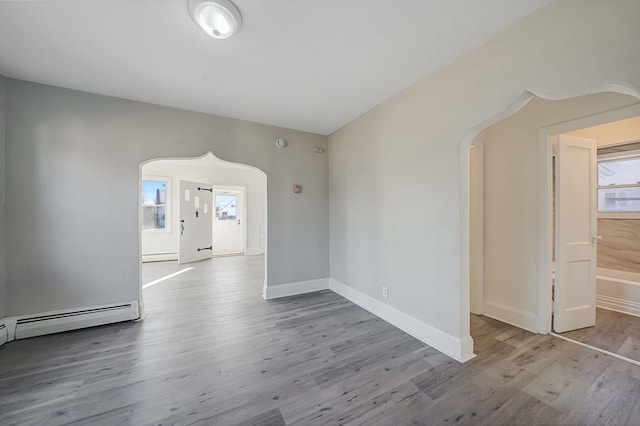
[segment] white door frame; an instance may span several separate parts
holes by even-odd
[[[231,186],[233,185],[219,185],[213,184],[213,201],[214,213],[215,211],[215,195],[217,191],[241,192],[241,194],[243,219],[242,220],[243,239],[242,246],[242,255],[246,254],[247,250],[248,241],[247,228],[248,217],[247,202],[246,203],[247,196],[246,192],[247,187],[239,185]],[[215,236],[213,235],[215,224],[212,223],[212,241],[214,241]],[[213,219],[215,220],[215,214]]]
[[[474,138],[488,127],[512,115],[523,107],[536,96],[548,100],[559,100],[606,92],[612,92],[631,96],[640,99],[640,92],[631,85],[622,82],[600,84],[584,90],[574,91],[554,96],[544,93],[525,90],[511,105],[468,130],[463,137],[459,146],[460,259],[460,360],[464,362],[473,358],[473,340],[470,334],[470,231],[469,180],[469,151]],[[631,106],[540,129],[538,140],[539,211],[538,278],[538,300],[548,302],[538,304],[538,333],[547,334],[551,331],[551,300],[552,238],[551,201],[552,193],[551,158],[552,149],[549,138],[552,134],[570,131],[633,117],[640,114],[640,105],[636,104]]]
[[[552,257],[554,241],[553,236],[553,200],[552,157],[553,151],[552,136],[559,134],[582,129],[634,117],[640,115],[640,104],[629,106],[604,112],[542,128],[538,131],[539,151],[539,192],[540,196],[539,203],[539,249],[538,270],[539,274],[538,291],[538,332],[544,334],[550,333],[552,329],[551,315],[552,311],[552,270],[553,264]]]
[[[470,312],[476,315],[482,315],[484,312],[484,132],[481,132],[474,140],[469,149],[469,196],[470,220],[469,225],[470,241]],[[472,160],[472,156],[475,160],[474,168],[471,166]],[[471,194],[472,188],[476,190],[476,194]]]

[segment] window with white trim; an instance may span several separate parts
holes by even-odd
[[[614,155],[599,156],[598,161],[598,210],[599,216],[640,216],[640,151],[633,151]]]
[[[146,231],[152,230],[159,231],[169,231],[168,211],[169,179],[165,178],[159,178],[157,179],[142,179],[141,189],[142,229]]]

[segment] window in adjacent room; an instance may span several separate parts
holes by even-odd
[[[630,151],[620,155],[611,154],[599,156],[598,161],[598,211],[600,217],[640,217],[640,151]]]
[[[169,178],[159,178],[151,180],[142,180],[141,188],[142,208],[142,226],[143,230],[169,231],[168,210],[168,194]]]

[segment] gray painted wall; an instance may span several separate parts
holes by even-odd
[[[5,79],[0,75],[0,319],[6,314],[6,275],[5,252],[5,204],[4,199],[5,177]]]
[[[604,88],[610,82],[619,82],[631,91],[640,88],[640,28],[635,21],[640,14],[640,2],[622,0],[603,2],[568,0],[556,2],[524,19],[487,43],[439,71],[418,82],[330,136],[331,248],[331,278],[399,310],[455,338],[469,339],[468,285],[463,282],[461,213],[463,208],[461,189],[467,184],[460,180],[460,145],[469,130],[506,110],[528,90],[550,96],[569,97]],[[381,297],[383,284],[389,288],[389,299]]]
[[[139,261],[138,222],[138,183],[140,162],[155,158],[200,156],[210,150],[220,159],[257,166],[267,174],[268,196],[268,236],[267,283],[271,285],[328,277],[329,270],[328,187],[328,155],[314,153],[314,146],[327,147],[327,137],[307,133],[31,83],[7,79],[6,178],[6,245],[12,249],[7,254],[7,316],[134,300],[138,298]],[[274,142],[278,136],[289,140],[288,148],[278,149]],[[294,182],[302,185],[302,194],[293,194]]]

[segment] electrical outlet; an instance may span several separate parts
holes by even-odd
[[[382,286],[382,296],[387,299],[389,296],[388,291],[388,287],[384,286]]]

